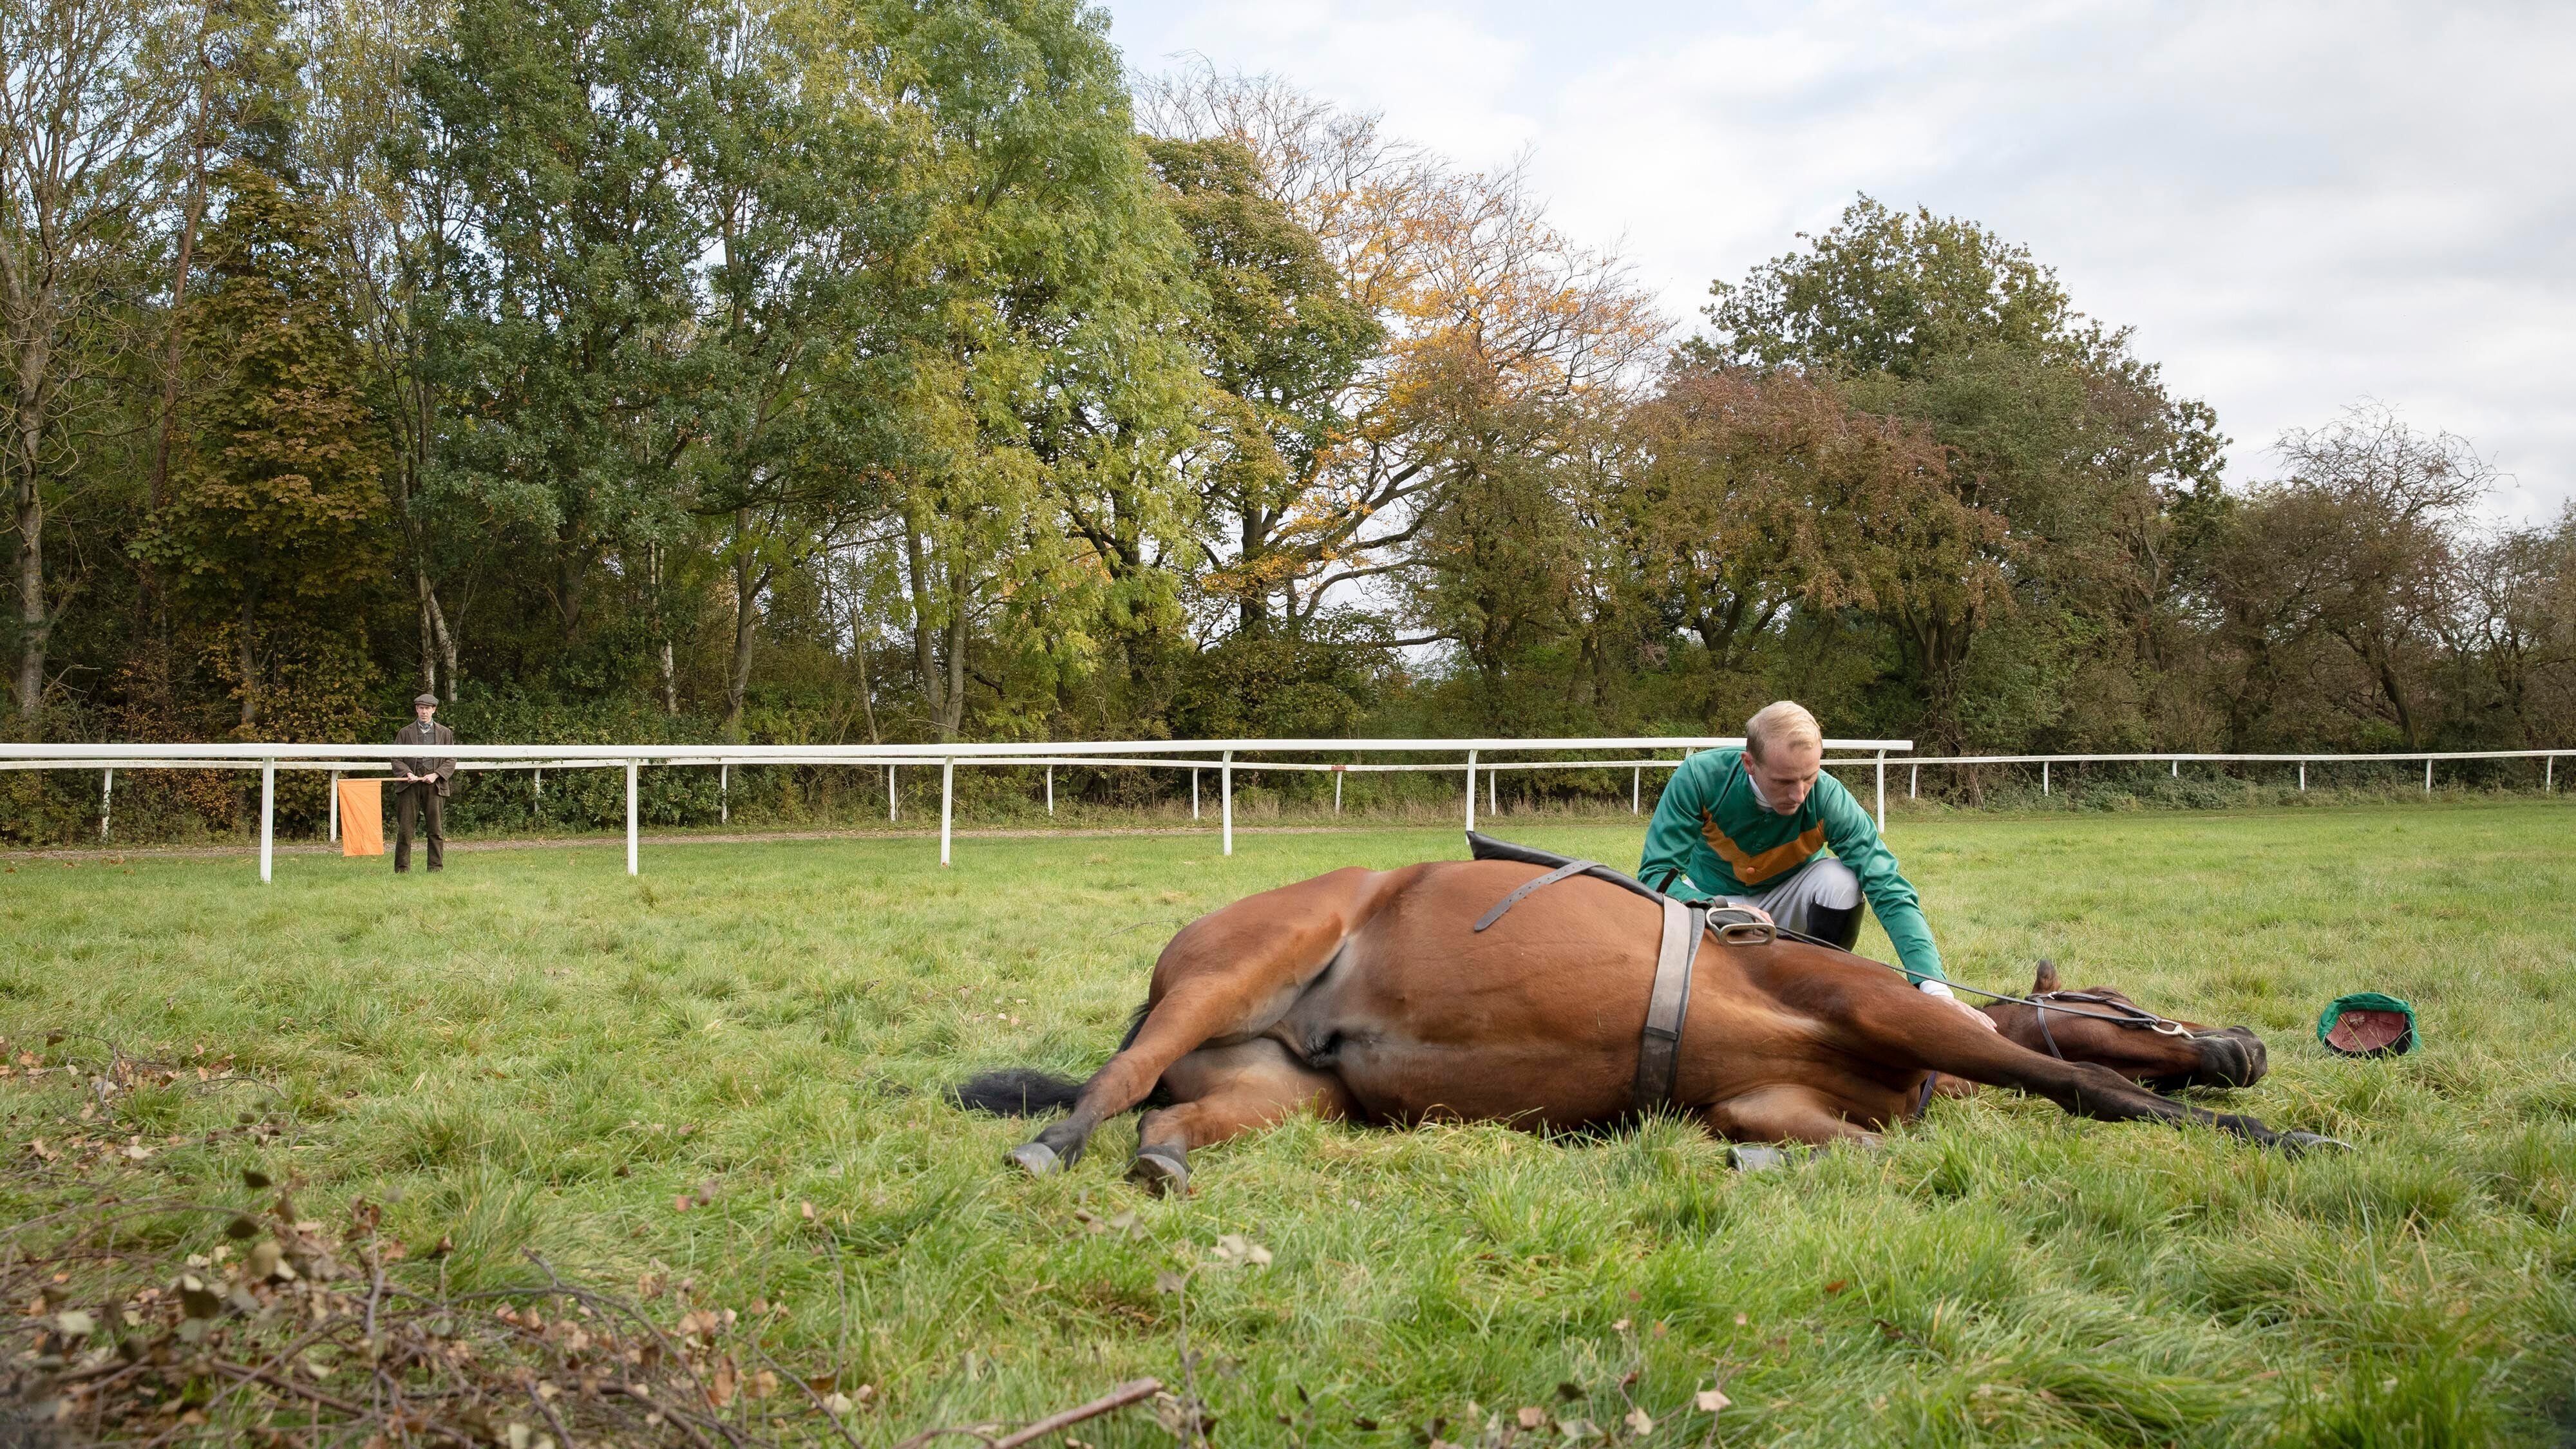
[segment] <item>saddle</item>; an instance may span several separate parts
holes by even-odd
[[[1644,1025],[1632,1102],[1638,1112],[1673,1100],[1680,1042],[1688,1008],[1689,989],[1698,949],[1705,935],[1714,932],[1726,946],[1764,945],[1783,936],[1805,941],[1813,938],[1780,929],[1767,913],[1753,907],[1682,902],[1606,865],[1531,848],[1469,831],[1467,837],[1473,859],[1504,860],[1551,867],[1546,873],[1521,884],[1490,909],[1472,926],[1475,933],[1485,931],[1531,893],[1578,874],[1593,876],[1657,902],[1663,915],[1656,970]]]

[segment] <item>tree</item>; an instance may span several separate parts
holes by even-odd
[[[2261,717],[2277,692],[2294,678],[2282,661],[2310,655],[2335,706],[2383,723],[2406,748],[2422,748],[2427,726],[2433,663],[2463,601],[2455,589],[2465,511],[2486,494],[2495,475],[2464,438],[2419,432],[2384,405],[2366,403],[2323,428],[2290,430],[2275,446],[2286,475],[2254,489],[2235,518],[2216,581],[2231,640],[2253,675],[2233,716],[2240,739],[2268,734]]]
[[[193,369],[204,374],[183,429],[170,498],[137,545],[166,571],[174,596],[209,636],[239,699],[239,730],[253,735],[286,692],[275,686],[282,661],[289,661],[308,691],[325,674],[343,725],[355,723],[367,677],[363,606],[386,557],[382,436],[367,395],[324,233],[312,205],[257,165],[235,160],[214,177],[223,215],[207,236],[206,281],[189,334],[201,340]],[[300,702],[307,722],[317,714],[310,699]]]
[[[2215,506],[2222,439],[2206,406],[2169,397],[2156,368],[2130,355],[2127,334],[2083,319],[2050,270],[1970,220],[1894,211],[1864,196],[1803,251],[1777,257],[1737,285],[1715,285],[1711,334],[1686,348],[1695,364],[1788,369],[1836,380],[1861,411],[1924,424],[1947,452],[1946,482],[1958,506],[2004,520],[1980,548],[1975,567],[2010,580],[2010,595],[1997,598],[1962,574],[1956,590],[1913,589],[1906,617],[1889,619],[1903,652],[1902,683],[1922,701],[1924,732],[1946,748],[1966,742],[1969,716],[2053,725],[2078,738],[2116,727],[2115,720],[2068,721],[2070,690],[2028,691],[2009,708],[1972,707],[1967,693],[1993,690],[2010,671],[1980,670],[1974,653],[1987,628],[2017,617],[2029,625],[2011,647],[2057,651],[2066,670],[2097,668],[2098,641],[2119,641],[2113,668],[2152,671],[2189,577],[2174,552],[2206,534],[2199,521]]]
[[[535,554],[525,579],[552,610],[555,640],[568,647],[581,638],[600,562],[626,546],[641,547],[680,515],[678,465],[689,442],[691,275],[706,242],[685,196],[689,139],[709,120],[710,15],[687,0],[465,0],[441,45],[413,65],[425,117],[463,212],[430,299],[443,307],[430,348],[454,376],[455,408],[428,483],[455,507],[472,507],[486,530],[509,530]]]
[[[106,417],[103,377],[135,344],[119,309],[141,267],[146,239],[139,222],[154,211],[163,153],[173,142],[180,92],[164,74],[179,17],[159,0],[0,0],[0,344],[7,348],[0,360],[0,474],[10,495],[17,654],[13,693],[18,712],[32,717],[45,702],[48,643],[76,585],[47,575],[45,512]]]
[[[1493,460],[1518,447],[1571,458],[1597,418],[1616,414],[1667,327],[1615,255],[1581,248],[1552,226],[1519,165],[1491,173],[1464,173],[1383,134],[1377,116],[1339,112],[1267,77],[1226,77],[1204,69],[1150,84],[1145,99],[1148,128],[1161,137],[1232,140],[1260,162],[1259,190],[1311,235],[1342,277],[1342,293],[1377,322],[1387,342],[1356,374],[1338,409],[1351,420],[1345,438],[1270,516],[1268,533],[1228,551],[1261,564],[1251,579],[1274,596],[1267,608],[1286,621],[1313,620],[1329,605],[1421,567],[1411,547],[1440,510],[1449,490],[1484,477]]]
[[[1205,418],[1204,517],[1232,536],[1209,540],[1211,556],[1231,558],[1203,581],[1212,594],[1234,600],[1239,632],[1259,632],[1270,619],[1273,600],[1293,581],[1300,559],[1281,548],[1295,527],[1290,512],[1315,493],[1337,450],[1348,446],[1355,423],[1342,409],[1361,370],[1383,341],[1385,329],[1349,296],[1317,239],[1275,198],[1263,192],[1259,159],[1237,139],[1216,137],[1204,140],[1153,139],[1146,147],[1195,252],[1193,278],[1206,301],[1193,329],[1203,369],[1214,389]]]
[[[905,384],[894,400],[901,427],[890,467],[899,499],[891,530],[905,588],[916,680],[934,731],[951,738],[963,725],[972,643],[982,625],[1001,638],[996,665],[1019,664],[1047,705],[1007,690],[1007,667],[979,678],[1016,715],[1051,707],[1065,680],[1090,667],[1103,617],[1151,606],[1120,550],[1168,549],[1185,542],[1188,484],[1176,465],[1201,388],[1175,320],[1190,260],[1131,127],[1123,76],[1099,15],[1056,0],[1014,5],[885,6],[879,31],[891,64],[879,83],[911,142],[904,192],[890,204],[909,218],[872,280],[887,289],[878,314],[898,320],[895,346]]]

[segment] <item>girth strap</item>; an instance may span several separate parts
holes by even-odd
[[[1600,863],[1577,859],[1572,860],[1522,884],[1507,895],[1474,924],[1473,931],[1482,932],[1498,920],[1523,898],[1542,888],[1574,875],[1598,868]]]
[[[1695,959],[1705,926],[1705,912],[1668,897],[1662,901],[1662,927],[1656,969],[1643,1030],[1633,1095],[1634,1108],[1640,1112],[1672,1099]]]

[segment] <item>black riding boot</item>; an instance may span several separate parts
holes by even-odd
[[[1857,941],[1861,921],[1866,910],[1865,903],[1846,908],[1838,908],[1818,906],[1811,908],[1804,932],[1849,951]]]

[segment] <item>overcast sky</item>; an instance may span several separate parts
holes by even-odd
[[[2265,477],[2273,438],[2367,396],[2396,405],[2413,424],[2463,433],[2510,476],[2490,510],[2500,518],[2541,522],[2576,493],[2576,370],[2568,362],[2576,305],[2576,6],[2000,4],[1974,6],[1372,0],[1108,0],[1116,40],[1135,70],[1160,72],[1199,55],[1223,71],[1272,72],[1325,99],[1384,112],[1391,129],[1474,167],[1498,166],[1525,148],[1558,225],[1584,242],[1618,245],[1678,321],[1695,326],[1711,278],[1733,278],[1830,223],[1855,193],[1975,218],[2055,267],[2084,312],[2126,326],[2178,392],[2210,400],[2232,439],[2235,480]]]

